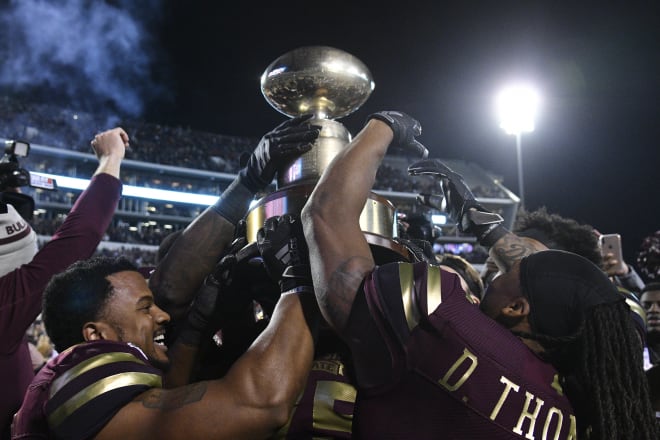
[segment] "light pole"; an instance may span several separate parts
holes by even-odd
[[[508,134],[515,135],[516,139],[518,178],[518,187],[521,207],[525,207],[524,200],[524,193],[523,174],[521,141],[522,133],[530,132],[534,131],[535,127],[534,122],[538,106],[539,100],[538,94],[532,87],[524,85],[517,85],[508,87],[501,91],[497,98],[497,107],[500,120],[500,127]]]

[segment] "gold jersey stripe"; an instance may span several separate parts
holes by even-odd
[[[434,265],[429,265],[427,275],[427,316],[434,312],[437,307],[442,303],[441,280],[441,272],[439,267]]]
[[[145,365],[145,363],[131,353],[121,352],[113,352],[109,353],[103,353],[93,357],[77,365],[69,370],[52,383],[49,393],[49,398],[52,398],[58,392],[71,380],[81,375],[86,372],[104,365],[121,362],[133,362]]]
[[[352,426],[353,414],[340,414],[334,410],[335,401],[341,401],[355,403],[357,394],[356,390],[351,384],[332,381],[318,381],[316,387],[314,396],[313,419],[313,428],[319,430],[329,430],[347,433],[352,432]]]
[[[102,379],[88,386],[73,396],[60,406],[48,416],[48,422],[51,429],[57,428],[64,420],[70,416],[77,410],[97,397],[110,391],[124,387],[139,385],[143,385],[152,388],[162,386],[161,377],[156,374],[137,372],[123,372]]]
[[[625,301],[632,311],[634,313],[640,316],[643,320],[646,325],[647,322],[647,318],[646,313],[643,307],[641,306],[633,300],[626,297]]]
[[[557,375],[556,373],[553,378],[553,383],[552,381],[551,387],[556,390],[559,395],[561,396],[565,395],[563,393],[563,389],[560,382],[558,373]]]
[[[413,330],[419,323],[420,319],[420,314],[418,309],[415,305],[414,294],[414,285],[413,266],[408,263],[399,263],[399,274],[403,305],[405,315],[409,330]]]

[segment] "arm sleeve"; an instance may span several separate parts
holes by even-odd
[[[641,297],[641,293],[645,286],[644,282],[632,266],[628,265],[629,270],[628,274],[621,276],[614,276],[619,285],[628,290],[634,293],[637,297]]]
[[[96,249],[114,214],[121,194],[122,183],[110,174],[101,173],[92,178],[88,187],[79,197],[64,222],[52,237],[35,256],[31,262],[7,274],[0,279],[0,354],[12,352],[21,341],[26,330],[40,312],[43,290],[52,276],[62,271],[76,261],[90,257]]]

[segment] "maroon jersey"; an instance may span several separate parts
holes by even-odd
[[[278,439],[296,440],[319,438],[347,439],[351,438],[353,414],[356,397],[356,390],[349,380],[346,373],[346,365],[339,355],[332,354],[315,358],[307,380],[307,384],[295,407],[292,415],[287,425],[280,429],[273,438]]]
[[[43,290],[52,276],[62,271],[77,260],[88,258],[92,255],[108,226],[115,211],[121,193],[122,183],[117,179],[105,172],[92,177],[89,186],[79,197],[64,222],[52,237],[33,258],[31,262],[5,275],[0,278],[0,439],[8,434],[12,416],[18,409],[27,388],[34,376],[25,333],[41,310]]]
[[[21,408],[14,418],[12,429],[12,439],[37,438],[59,438],[82,439],[91,438],[98,433],[113,416],[125,405],[138,395],[151,388],[162,386],[161,372],[150,365],[142,351],[130,344],[104,340],[80,344],[72,347],[50,361],[41,369],[28,388]]]
[[[564,395],[555,368],[540,359],[508,330],[485,315],[467,299],[456,276],[426,263],[393,263],[376,268],[366,280],[363,289],[369,314],[377,329],[373,341],[362,341],[360,346],[367,352],[355,359],[356,365],[367,356],[377,357],[387,374],[376,372],[370,359],[371,369],[358,371],[360,383],[355,414],[354,431],[357,438],[444,439],[468,439],[477,438],[500,439],[576,439],[576,423],[570,403]]]

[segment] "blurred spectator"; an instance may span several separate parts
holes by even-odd
[[[646,285],[642,293],[641,299],[641,303],[646,312],[647,322],[647,340],[648,356],[645,363],[645,368],[647,369],[654,365],[660,364],[660,282],[654,282]]]
[[[624,262],[625,273],[615,272],[611,263],[612,255],[603,256],[598,238],[601,234],[590,225],[580,223],[573,219],[564,217],[558,214],[548,212],[544,206],[534,211],[521,210],[518,214],[513,229],[517,235],[534,239],[542,243],[551,249],[557,249],[572,252],[584,257],[603,269],[617,285],[633,293],[638,296],[644,284],[632,267]]]
[[[647,282],[653,282],[660,281],[660,230],[655,232],[655,233],[644,238],[641,245],[636,258],[637,267]]]

